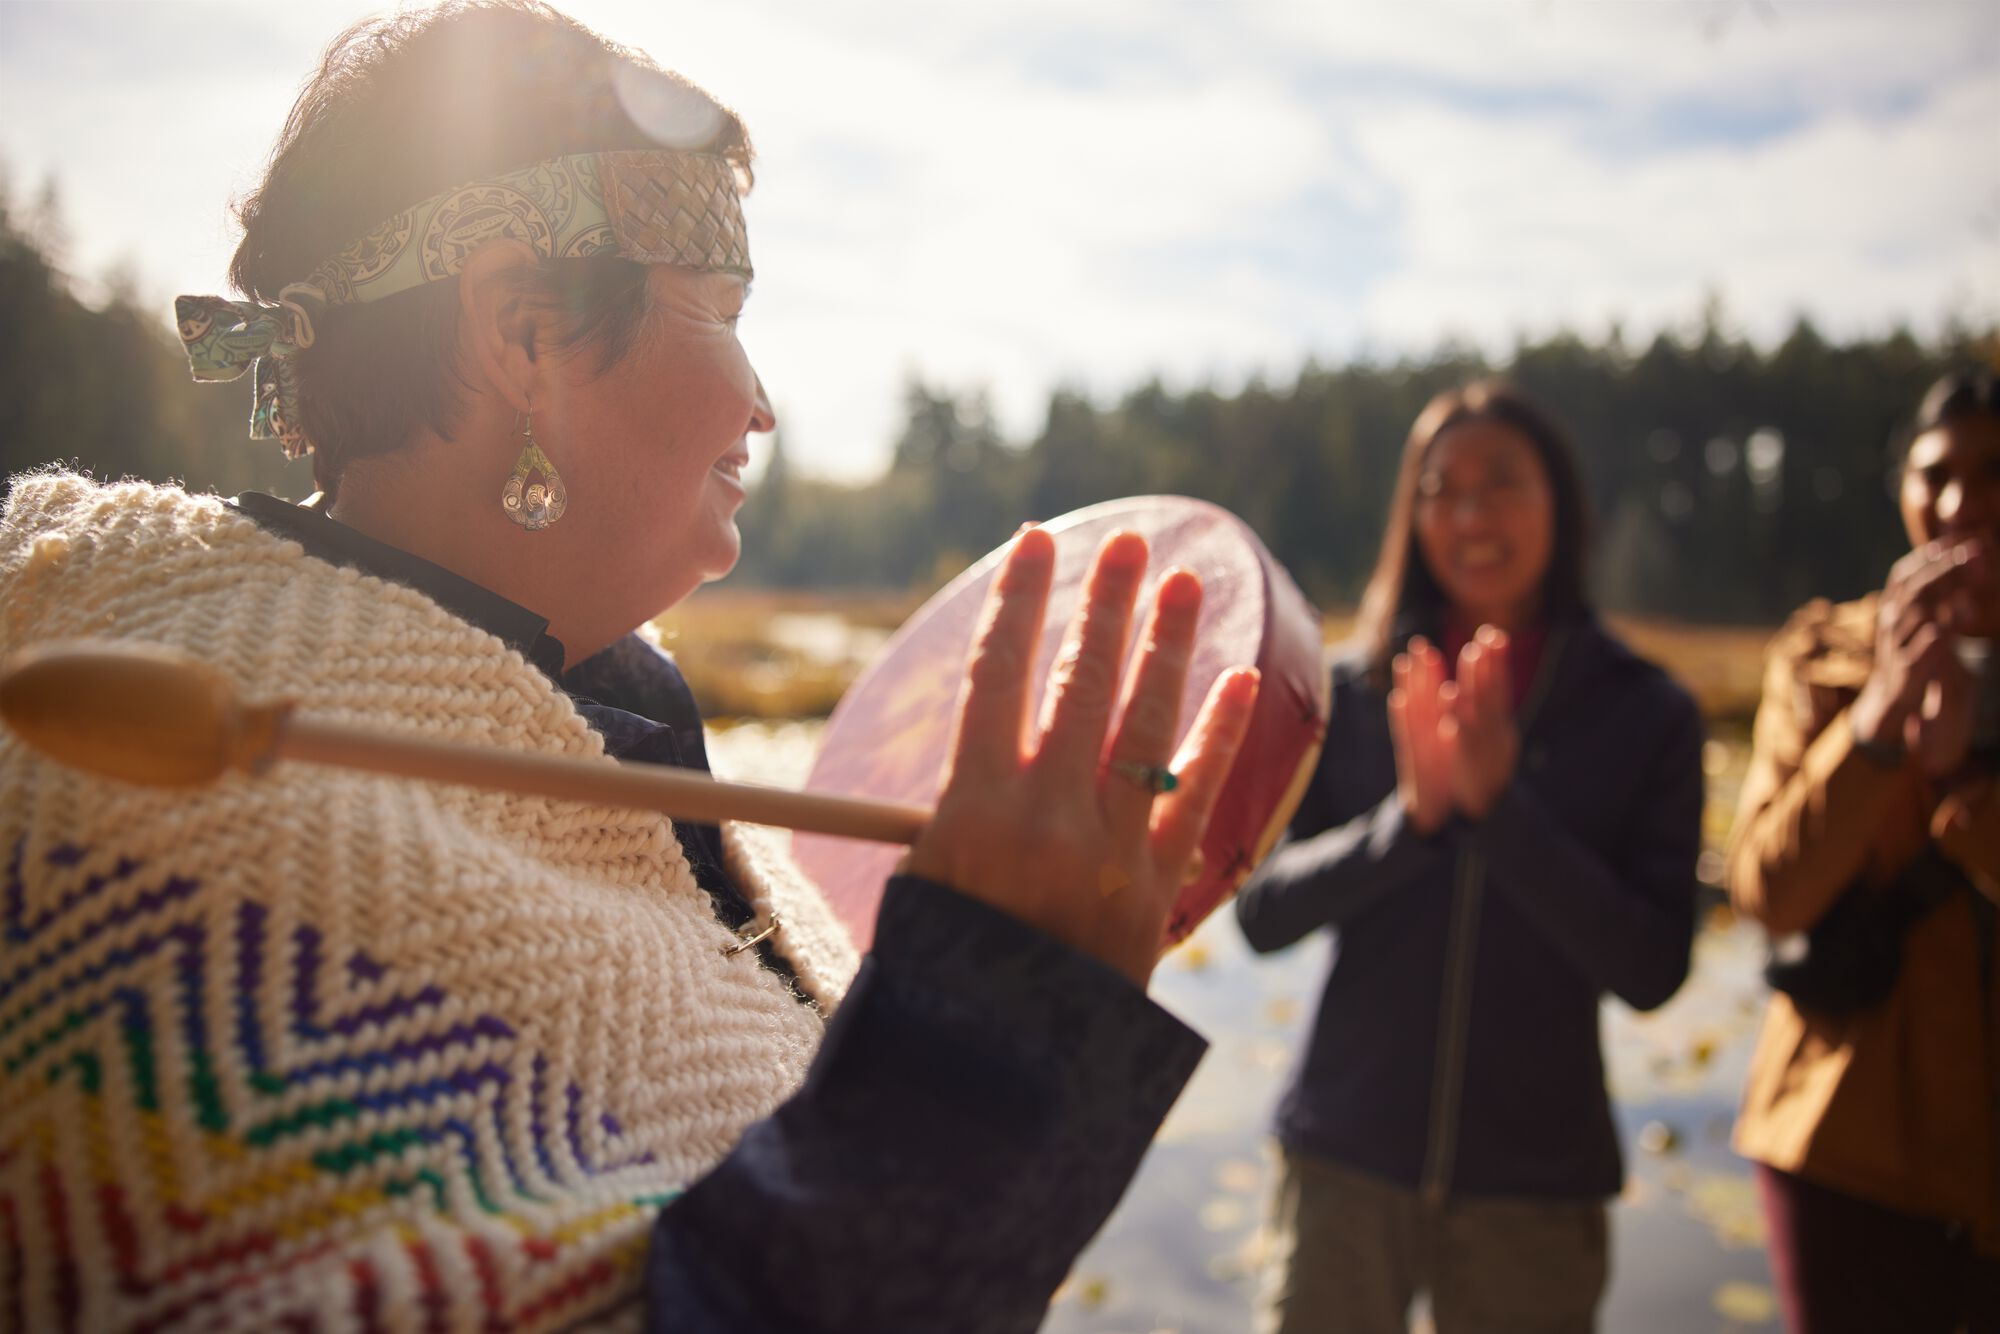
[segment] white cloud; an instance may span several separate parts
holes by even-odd
[[[1424,349],[1449,330],[1501,342],[1515,331],[1623,317],[1635,332],[1686,318],[1713,287],[1756,332],[1773,334],[1799,309],[1841,332],[2000,310],[2000,10],[1989,4],[1607,3],[1566,0],[1205,5],[1144,0],[1029,0],[966,6],[898,0],[735,0],[726,6],[577,0],[577,17],[691,75],[743,112],[760,147],[759,185],[748,206],[760,287],[744,329],[802,466],[856,476],[879,464],[896,427],[904,375],[990,385],[1009,429],[1030,432],[1057,381],[1115,393],[1149,374],[1230,380],[1355,348]],[[60,172],[82,273],[129,256],[153,292],[218,289],[231,243],[224,202],[251,184],[296,88],[328,37],[367,5],[0,6],[0,153],[26,183]]]
[[[1692,291],[1716,288],[1757,335],[1773,337],[1800,311],[1841,333],[1872,332],[1901,319],[1929,326],[1947,310],[2000,312],[2000,236],[1988,216],[2000,200],[2000,158],[1980,158],[1971,151],[2000,119],[2000,73],[1950,89],[1916,112],[1886,121],[1833,113],[1788,136],[1745,147],[1707,146],[1608,163],[1581,142],[1582,127],[1545,123],[1532,134],[1421,109],[1379,118],[1359,135],[1371,159],[1397,183],[1406,207],[1407,263],[1369,294],[1369,325],[1392,341],[1419,340],[1441,325],[1493,340],[1520,329],[1622,316],[1644,329],[1687,315]],[[1454,171],[1412,170],[1406,164],[1448,160]]]
[[[2000,49],[2000,25],[1986,0],[1518,0],[1414,0],[1404,4],[1251,4],[1244,13],[1280,49],[1358,69],[1392,69],[1514,92],[1584,89],[1616,105],[1639,106],[1676,98],[1723,105],[1757,104],[1795,96],[1818,108],[1875,104],[1949,75],[1991,66]]]

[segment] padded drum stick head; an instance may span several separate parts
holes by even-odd
[[[0,716],[14,736],[49,758],[95,775],[143,785],[181,787],[211,782],[232,768],[255,768],[269,758],[284,706],[246,708],[239,703],[233,686],[220,672],[165,648],[121,642],[81,640],[35,647],[10,655],[0,673]]]

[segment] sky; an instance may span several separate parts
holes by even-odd
[[[1316,0],[708,0],[572,0],[573,16],[696,80],[744,116],[758,149],[757,184],[745,205],[758,281],[740,333],[770,391],[795,468],[859,480],[887,461],[908,380],[988,393],[1010,438],[1031,439],[1059,385],[1109,401],[1156,374],[1175,386],[1287,380],[1304,363],[1425,353],[1449,337],[1494,351],[1564,326],[1595,336],[1617,321],[1631,340],[1688,327],[1714,295],[1742,333],[1768,343],[1804,314],[1837,337],[2000,317],[2000,0]],[[165,317],[176,292],[220,293],[235,238],[227,203],[253,186],[297,89],[335,31],[384,6],[320,0],[251,3],[0,0],[0,153],[17,205],[54,180],[70,236],[66,265],[86,295],[119,270]]]

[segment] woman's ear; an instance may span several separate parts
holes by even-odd
[[[531,248],[516,239],[496,238],[479,245],[466,260],[458,277],[462,342],[469,354],[466,367],[477,387],[482,382],[518,412],[527,412],[539,397],[539,379],[543,369],[536,351],[543,312],[528,294],[537,259]]]

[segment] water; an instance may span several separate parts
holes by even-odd
[[[1223,912],[1160,965],[1152,988],[1156,999],[1210,1039],[1211,1050],[1169,1117],[1120,1207],[1079,1261],[1044,1326],[1046,1334],[1237,1334],[1250,1328],[1262,1209],[1270,1178],[1264,1130],[1293,1053],[1301,1043],[1327,959],[1323,939],[1265,959],[1251,954]],[[1746,1164],[1729,1152],[1727,1139],[1763,1000],[1761,932],[1714,912],[1697,938],[1692,977],[1670,1004],[1643,1016],[1611,1001],[1602,1010],[1608,1075],[1627,1152],[1629,1186],[1614,1210],[1613,1277],[1599,1327],[1607,1334],[1728,1334],[1777,1328],[1763,1254],[1763,1230]],[[718,730],[711,744],[720,768],[769,781],[798,781],[810,764],[816,723],[750,723]],[[1720,841],[1743,761],[1739,737],[1711,753],[1711,838]]]
[[[1261,1216],[1272,1170],[1263,1134],[1293,1051],[1302,1041],[1327,956],[1320,940],[1264,961],[1250,954],[1226,914],[1213,919],[1155,975],[1154,996],[1212,1040],[1210,1053],[1171,1116],[1117,1213],[1078,1263],[1045,1328],[1051,1334],[1218,1334],[1250,1328]],[[1600,1327],[1609,1334],[1686,1334],[1776,1327],[1762,1251],[1763,1231],[1746,1165],[1727,1150],[1727,1136],[1761,1004],[1761,935],[1745,926],[1717,921],[1701,932],[1691,981],[1670,1004],[1647,1016],[1608,1002],[1603,1015],[1609,1070],[1628,1153],[1630,1186],[1614,1210],[1614,1276]]]

